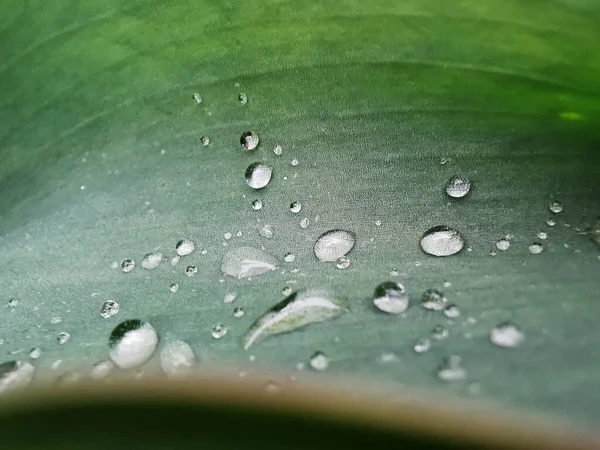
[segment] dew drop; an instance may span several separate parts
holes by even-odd
[[[296,257],[295,256],[293,253],[289,252],[287,252],[284,256],[284,261],[288,263],[294,262]]]
[[[449,318],[455,318],[460,316],[460,310],[457,305],[452,304],[447,306],[444,310],[444,315]]]
[[[250,131],[246,131],[241,135],[240,142],[243,149],[248,150],[253,150],[258,146],[259,142],[259,136]]]
[[[309,360],[309,364],[311,368],[317,371],[323,371],[327,369],[329,365],[329,359],[322,351],[318,351],[313,353]]]
[[[444,359],[438,367],[437,375],[440,380],[447,381],[459,381],[465,379],[467,374],[466,370],[463,365],[462,360],[458,355],[453,355],[449,357]]]
[[[563,211],[563,206],[560,202],[556,201],[553,201],[549,203],[549,209],[552,213],[557,214]]]
[[[157,268],[161,264],[163,256],[161,252],[153,252],[147,254],[143,257],[141,265],[143,269],[151,270]]]
[[[202,99],[199,93],[194,93],[192,97],[194,101],[198,104],[202,103]]]
[[[287,286],[282,289],[282,294],[287,297],[288,296],[292,293],[292,288]]]
[[[262,209],[263,205],[262,201],[258,199],[252,201],[251,205],[253,210],[257,211],[261,209]]]
[[[208,136],[204,136],[202,137],[201,138],[201,144],[206,147],[210,144],[210,138]]]
[[[29,357],[32,359],[37,359],[41,356],[42,352],[42,350],[38,347],[34,347],[36,348],[32,348],[29,353]]]
[[[299,162],[297,159],[292,159],[291,161],[291,165],[295,167],[298,166]]]
[[[539,233],[538,231],[537,237],[542,240],[546,240],[548,236],[546,232],[540,231]]]
[[[241,105],[243,105],[247,104],[248,100],[247,95],[244,93],[240,93],[238,96],[238,101],[239,101]]]
[[[541,243],[535,242],[529,246],[528,249],[531,254],[540,254],[543,250],[543,246]]]
[[[281,155],[283,151],[281,146],[280,145],[276,145],[273,150],[273,151],[275,155],[279,156]]]
[[[115,368],[115,364],[109,360],[104,360],[95,363],[92,368],[90,373],[90,377],[94,380],[101,380],[105,379],[112,373]]]
[[[465,196],[470,192],[471,184],[469,180],[462,177],[456,176],[451,177],[446,184],[445,189],[446,193],[451,197],[456,198],[461,198]]]
[[[196,363],[196,356],[189,344],[181,340],[169,340],[160,351],[160,365],[165,374],[170,378],[182,378],[190,375],[191,374]]]
[[[221,270],[223,273],[237,279],[245,279],[253,277],[276,270],[278,265],[277,259],[264,251],[251,247],[240,247],[231,250],[225,254],[222,261]]]
[[[328,231],[321,235],[314,244],[314,253],[318,260],[322,262],[334,261],[350,252],[354,246],[356,241],[356,237],[355,233],[337,229]]]
[[[435,226],[426,231],[420,242],[421,247],[425,253],[435,256],[440,256],[440,257],[453,255],[459,252],[463,249],[465,242],[460,233],[446,226]]]
[[[196,248],[194,242],[190,240],[186,239],[184,239],[177,242],[176,245],[175,249],[178,256],[185,256],[189,255],[194,252]]]
[[[413,348],[416,353],[424,353],[429,351],[431,347],[431,342],[429,339],[425,338],[421,338],[416,341]]]
[[[274,236],[273,229],[272,225],[268,224],[264,224],[259,230],[259,235],[267,239],[271,239]]]
[[[298,213],[301,211],[302,207],[301,203],[297,201],[290,203],[290,211],[293,213]]]
[[[180,286],[176,283],[172,283],[169,287],[169,289],[172,293],[176,293],[178,291],[179,287]]]
[[[431,337],[436,340],[442,340],[446,339],[449,335],[449,330],[440,325],[437,325],[432,328],[431,333]]]
[[[310,220],[306,217],[300,220],[300,226],[303,230],[304,229],[308,228],[310,224]]]
[[[350,260],[347,257],[343,256],[339,258],[338,258],[336,262],[336,267],[339,269],[344,269],[348,268],[350,264]]]
[[[233,316],[236,318],[239,318],[243,316],[244,314],[244,309],[240,307],[236,307],[233,312]]]
[[[198,268],[194,265],[190,265],[185,268],[184,272],[186,276],[191,277],[197,274],[198,272]]]
[[[28,362],[16,361],[13,360],[0,364],[0,393],[15,389],[23,388],[29,385],[33,378],[35,371],[34,366]]]
[[[212,337],[215,339],[219,339],[223,337],[227,334],[228,330],[228,328],[222,324],[217,324],[213,326],[212,331]]]
[[[427,289],[423,294],[421,300],[421,304],[425,309],[437,311],[443,310],[446,306],[447,302],[447,298],[438,290],[434,289]]]
[[[523,342],[525,337],[523,332],[515,325],[509,322],[505,322],[496,326],[490,333],[490,339],[492,343],[500,347],[511,348],[520,346]]]
[[[373,296],[373,303],[381,311],[392,314],[399,314],[405,311],[409,305],[409,301],[404,286],[398,282],[388,281],[380,284],[375,288]]]
[[[510,242],[509,240],[505,238],[500,238],[496,243],[496,248],[501,251],[507,251],[510,246]]]
[[[58,344],[62,345],[67,343],[70,340],[71,336],[69,333],[65,332],[60,332],[57,337],[57,340]]]
[[[107,319],[114,316],[119,313],[120,309],[120,304],[113,300],[109,300],[105,302],[101,306],[100,310],[100,314],[103,318]]]
[[[122,322],[114,328],[109,338],[109,357],[116,365],[122,369],[130,369],[141,365],[148,361],[155,351],[158,343],[158,336],[153,326],[146,322],[136,319],[131,319]]]
[[[255,162],[247,167],[245,174],[246,181],[249,186],[254,189],[259,189],[263,188],[268,185],[271,179],[272,173],[271,167],[259,162]]]
[[[135,265],[135,262],[131,259],[126,259],[122,261],[121,266],[121,270],[126,273],[130,272],[134,269]]]
[[[551,227],[554,227],[556,225],[556,221],[554,219],[550,218],[546,220],[546,224]]]

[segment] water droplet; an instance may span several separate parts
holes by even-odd
[[[377,227],[381,226],[382,222],[381,220],[377,220],[375,223],[375,224]]]
[[[445,316],[449,317],[450,318],[455,318],[459,316],[460,316],[460,310],[458,306],[453,304],[451,304],[446,307],[444,311]]]
[[[441,157],[443,158],[440,158],[439,163],[442,165],[448,164],[447,163],[451,160],[448,158]]]
[[[175,254],[172,258],[171,261],[171,265],[174,266],[178,264],[180,262],[181,258],[179,255]]]
[[[18,304],[18,299],[13,298],[8,301],[8,306],[12,308],[16,307]]]
[[[296,166],[300,163],[299,162],[297,159],[292,159],[291,161],[291,165],[295,167]]]
[[[300,220],[300,226],[303,230],[304,229],[308,228],[310,224],[310,220],[306,217]]]
[[[421,338],[416,341],[413,348],[416,353],[424,353],[430,350],[431,346],[431,342],[429,339],[425,338]]]
[[[296,257],[295,256],[293,253],[289,252],[287,252],[284,256],[284,261],[288,263],[294,262]]]
[[[420,242],[421,247],[425,253],[435,256],[448,256],[453,255],[461,251],[465,243],[464,239],[459,232],[446,226],[435,226],[426,231]]]
[[[549,209],[552,213],[556,214],[562,212],[563,208],[563,206],[560,202],[556,201],[552,201],[549,205]]]
[[[347,257],[343,256],[339,258],[338,258],[336,262],[336,267],[339,269],[344,269],[348,268],[350,264],[350,260]]]
[[[71,336],[69,333],[65,332],[60,332],[57,337],[57,340],[58,344],[62,345],[67,343],[70,340]]]
[[[191,253],[195,251],[195,245],[193,241],[187,239],[183,239],[183,240],[178,241],[176,245],[176,251],[177,255],[182,256],[186,256],[191,254]]]
[[[433,289],[428,289],[423,293],[421,301],[421,305],[425,308],[429,310],[433,310],[438,311],[442,310],[446,307],[447,299],[439,290]]]
[[[236,298],[236,293],[227,293],[224,297],[223,303],[229,303],[233,302]]]
[[[260,337],[289,332],[310,324],[326,321],[337,317],[348,310],[343,306],[344,300],[325,289],[309,289],[293,293],[267,311],[266,313],[254,322],[244,340],[244,348],[248,349]]]
[[[451,197],[456,198],[461,198],[468,194],[470,190],[471,186],[470,181],[462,177],[456,176],[451,177],[446,184],[445,189],[446,193]]]
[[[524,340],[525,337],[523,332],[515,325],[509,322],[505,322],[498,325],[490,332],[490,338],[493,343],[498,346],[508,348],[512,348],[520,346]]]
[[[133,260],[129,259],[126,259],[122,261],[121,266],[121,270],[126,273],[130,272],[134,269],[135,265],[135,263]]]
[[[438,340],[442,340],[446,339],[449,335],[449,330],[440,325],[437,325],[432,328],[431,333],[431,337],[434,339]]]
[[[110,358],[116,365],[122,369],[130,369],[142,365],[150,359],[156,349],[158,342],[158,336],[153,326],[146,322],[136,319],[130,319],[121,323],[114,328],[109,338],[109,354]]]
[[[199,104],[202,103],[202,99],[199,93],[194,93],[192,97],[195,102]]]
[[[247,95],[244,93],[240,93],[238,96],[238,101],[239,101],[241,105],[245,105],[248,101]]]
[[[213,326],[212,331],[212,335],[214,339],[219,339],[226,335],[228,331],[227,327],[221,324],[217,324]]]
[[[176,283],[172,283],[169,287],[169,289],[172,293],[176,293],[178,291],[179,287],[180,286]]]
[[[398,282],[388,281],[380,284],[375,288],[373,296],[373,303],[378,309],[384,312],[394,314],[399,314],[405,311],[409,305],[409,301],[404,286]]]
[[[329,365],[329,358],[322,352],[318,351],[313,353],[309,360],[310,367],[317,371],[323,371],[327,369]]]
[[[538,238],[542,240],[546,240],[548,236],[546,232],[540,231],[537,235]]]
[[[94,380],[102,380],[108,377],[112,373],[115,368],[115,364],[109,360],[104,360],[95,363],[92,368],[90,373],[90,377]]]
[[[437,375],[440,380],[447,381],[458,381],[462,380],[466,378],[466,370],[462,363],[462,359],[457,355],[453,355],[448,358],[445,358],[439,366],[438,368]]]
[[[292,293],[292,288],[288,286],[287,286],[282,289],[282,294],[287,297],[288,296]]]
[[[258,146],[259,142],[259,136],[250,131],[246,131],[241,135],[240,142],[242,147],[246,150],[253,150]]]
[[[392,269],[389,273],[390,276],[399,276],[399,273],[397,269]]]
[[[317,240],[314,246],[314,252],[318,260],[322,262],[334,261],[350,252],[354,246],[356,241],[356,235],[352,232],[337,229],[328,231],[321,235]]]
[[[153,252],[147,254],[143,257],[141,265],[143,269],[151,270],[157,268],[161,264],[163,256],[161,252]]]
[[[185,268],[184,272],[186,276],[191,277],[197,274],[198,272],[198,268],[194,265],[190,265]]]
[[[35,347],[30,350],[29,357],[32,359],[37,359],[41,356],[42,352],[42,351],[39,347]]]
[[[233,312],[233,316],[237,318],[239,318],[243,316],[244,314],[244,309],[240,307],[236,307]]]
[[[9,361],[4,363],[0,364],[0,393],[15,389],[25,388],[32,381],[35,370],[34,366],[28,362],[16,361]]]
[[[252,201],[251,205],[253,210],[257,211],[261,209],[263,206],[263,204],[261,200],[257,199],[253,201]]]
[[[274,154],[279,156],[280,155],[281,155],[283,151],[281,146],[280,145],[276,145],[273,150]]]
[[[100,315],[104,318],[106,319],[111,317],[119,313],[120,309],[120,304],[113,300],[109,300],[105,302],[104,302],[100,309]]]
[[[238,237],[242,237],[243,235],[242,231],[237,231],[236,236]]]
[[[171,378],[180,378],[188,376],[191,374],[196,363],[196,356],[189,344],[181,340],[169,340],[160,351],[160,365],[165,374]]]
[[[543,246],[541,243],[535,242],[529,246],[528,249],[531,254],[540,254],[543,250]]]
[[[228,232],[224,233],[224,239],[226,240],[230,240],[232,237],[232,233]]]
[[[259,162],[255,162],[247,167],[245,174],[246,181],[249,186],[254,189],[259,189],[263,188],[269,184],[272,175],[272,171],[271,167]]]
[[[505,238],[501,238],[496,242],[496,246],[498,250],[503,251],[507,251],[510,246],[510,242],[509,240]]]
[[[550,218],[547,221],[546,219],[546,224],[551,227],[554,227],[556,225],[556,221],[554,219]]]
[[[491,249],[489,253],[490,255],[491,256],[496,256],[497,254],[495,250],[493,248],[492,251]]]
[[[261,250],[251,247],[242,247],[231,250],[225,254],[222,261],[221,271],[225,274],[238,279],[251,278],[277,269],[278,262],[276,258]]]
[[[290,211],[293,213],[298,213],[301,211],[302,207],[301,203],[297,201],[290,203]]]
[[[207,146],[210,144],[210,138],[207,136],[203,136],[201,139],[201,141],[202,145],[206,147]]]

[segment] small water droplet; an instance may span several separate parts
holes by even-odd
[[[230,240],[232,237],[232,233],[228,232],[224,233],[224,239],[226,240]]]
[[[288,296],[292,293],[292,288],[287,286],[282,289],[282,294],[287,297]]]
[[[199,93],[194,93],[192,97],[194,101],[198,104],[202,103],[202,99]]]
[[[439,161],[440,165],[444,165],[448,163],[451,160],[448,158],[441,157]]]
[[[440,257],[453,255],[461,251],[465,244],[465,241],[458,231],[452,229],[446,226],[435,226],[425,232],[420,242],[421,247],[425,253],[435,256],[440,256]]]
[[[556,221],[554,219],[550,218],[546,220],[546,224],[551,227],[554,227],[556,225]]]
[[[115,368],[115,364],[109,360],[104,360],[95,363],[92,368],[90,373],[90,377],[94,380],[102,380],[108,377],[112,373]]]
[[[296,166],[300,163],[299,162],[297,159],[292,159],[291,161],[291,165],[295,167]]]
[[[542,240],[546,240],[548,236],[546,232],[540,231],[539,233],[538,231],[537,237]]]
[[[221,271],[225,274],[238,279],[251,278],[277,269],[278,263],[276,258],[261,250],[251,247],[241,247],[231,250],[223,256]]]
[[[42,352],[42,350],[38,347],[34,347],[36,348],[32,348],[29,353],[29,357],[32,359],[37,359],[41,356]]]
[[[136,319],[132,319],[122,322],[114,328],[109,338],[109,354],[110,358],[116,365],[122,369],[130,369],[141,365],[150,359],[156,349],[158,342],[158,336],[153,326],[146,322]]]
[[[381,220],[377,220],[376,219],[375,224],[377,227],[381,226],[382,222]]]
[[[247,167],[245,174],[246,181],[249,186],[254,189],[259,189],[263,188],[268,185],[271,179],[272,173],[272,168],[264,164],[259,162],[255,162]]]
[[[520,346],[524,340],[525,337],[523,332],[515,325],[509,322],[505,322],[496,326],[490,333],[490,339],[492,343],[498,346],[508,348],[512,348]]]
[[[541,243],[535,242],[529,246],[528,249],[531,254],[540,254],[543,250],[543,246]]]
[[[236,318],[239,318],[243,316],[244,314],[244,309],[240,307],[236,307],[233,312],[233,316]]]
[[[190,375],[191,374],[196,363],[196,356],[189,344],[181,340],[169,340],[160,351],[160,365],[165,374],[170,378],[182,378]]]
[[[304,229],[308,228],[310,224],[310,220],[306,217],[300,220],[300,226],[303,230]]]
[[[67,343],[70,340],[71,336],[69,333],[65,332],[60,332],[57,337],[57,340],[58,344],[62,345]]]
[[[63,321],[62,317],[58,316],[55,316],[51,318],[50,321],[51,324],[57,324],[62,322]]]
[[[273,229],[272,225],[268,224],[264,224],[259,230],[259,235],[267,239],[271,239],[274,236]]]
[[[455,318],[461,315],[460,310],[458,306],[453,304],[447,306],[444,310],[444,315],[450,318]]]
[[[135,265],[135,262],[131,259],[126,259],[122,261],[121,266],[121,270],[126,273],[130,272],[134,269]]]
[[[7,304],[9,306],[7,307],[13,308],[17,306],[19,302],[18,299],[13,298],[9,300]]]
[[[466,370],[463,365],[462,360],[458,355],[453,355],[449,357],[444,359],[438,367],[437,375],[440,380],[447,381],[459,381],[465,379],[467,374]]]
[[[109,300],[105,302],[104,302],[100,309],[100,314],[103,318],[107,319],[114,316],[119,313],[120,309],[120,304],[113,300]]]
[[[258,146],[259,142],[259,136],[250,131],[246,131],[241,135],[240,142],[243,149],[248,150],[253,150]]]
[[[175,254],[172,258],[171,261],[171,265],[174,266],[178,264],[180,262],[181,258],[179,255]]]
[[[509,240],[505,238],[500,238],[496,243],[496,248],[501,251],[507,251],[510,246],[510,242]]]
[[[212,331],[212,337],[215,339],[219,339],[226,335],[228,331],[228,328],[222,324],[217,324],[213,326]]]
[[[185,268],[184,272],[186,276],[191,277],[197,274],[198,272],[198,268],[194,265],[190,265]]]
[[[296,257],[295,256],[293,253],[289,252],[287,252],[284,256],[284,261],[288,263],[294,262]]]
[[[389,273],[390,276],[399,276],[399,273],[397,269],[392,269]]]
[[[34,366],[28,362],[16,361],[13,360],[0,364],[0,393],[15,389],[25,388],[32,381],[35,370]]]
[[[172,283],[169,287],[169,289],[172,293],[176,293],[178,291],[179,287],[180,286],[176,283]]]
[[[446,184],[445,189],[446,193],[451,197],[456,198],[461,198],[465,196],[470,192],[471,184],[469,180],[465,178],[457,176],[451,177]]]
[[[241,105],[243,105],[247,104],[248,100],[247,95],[244,93],[240,93],[238,96],[238,101],[239,101]]]
[[[223,302],[225,303],[229,303],[233,302],[236,298],[236,293],[227,293],[224,297]]]
[[[453,284],[449,281],[445,281],[444,280],[443,285],[446,288],[450,288],[452,285]]]
[[[300,202],[296,201],[290,204],[290,211],[293,213],[298,213],[300,212],[302,208],[302,204]]]
[[[253,201],[252,201],[251,205],[253,210],[257,211],[261,209],[263,207],[263,203],[261,200],[257,199]]]
[[[176,252],[178,256],[185,256],[189,255],[193,252],[194,252],[196,247],[193,241],[187,239],[183,239],[183,240],[178,241],[176,245]]]
[[[425,309],[437,311],[443,310],[446,306],[447,302],[447,298],[438,290],[434,289],[427,289],[423,294],[421,300],[421,304]]]
[[[310,367],[317,371],[323,371],[327,369],[329,365],[329,359],[322,351],[318,351],[313,353],[309,360]]]
[[[491,249],[489,254],[491,255],[489,256],[496,256],[497,254],[495,250],[493,249]]]
[[[553,201],[549,203],[549,209],[552,213],[556,214],[562,212],[563,208],[563,206],[560,202],[556,201]]]
[[[143,258],[141,265],[143,269],[151,270],[157,268],[161,263],[163,258],[163,254],[159,252],[154,252],[146,254]]]
[[[398,282],[388,281],[380,284],[375,288],[373,296],[373,303],[378,309],[384,312],[394,314],[399,314],[405,311],[409,305],[409,301],[404,286]]]
[[[421,338],[416,341],[413,348],[416,353],[424,353],[429,351],[431,347],[431,342],[429,339],[425,338]]]
[[[206,147],[210,144],[210,138],[208,136],[204,136],[202,137],[201,138],[201,144]]]
[[[399,361],[400,359],[396,354],[392,353],[383,353],[377,359],[379,363],[384,364],[394,363]]]
[[[348,268],[350,264],[350,260],[347,257],[343,256],[339,258],[338,258],[336,262],[336,267],[339,269],[344,269]]]
[[[321,235],[314,244],[314,253],[318,260],[322,262],[334,261],[350,252],[354,246],[356,241],[356,235],[352,232],[337,229],[328,231]]]
[[[440,325],[437,325],[432,328],[431,333],[431,337],[434,339],[438,340],[442,340],[446,339],[449,335],[449,330]]]
[[[283,151],[281,146],[280,145],[276,145],[273,150],[274,154],[279,156],[281,155]]]

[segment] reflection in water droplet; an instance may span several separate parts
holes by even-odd
[[[510,246],[510,242],[509,240],[505,238],[501,238],[496,242],[496,246],[498,250],[503,251],[507,251]]]
[[[240,142],[242,147],[246,150],[253,150],[257,147],[259,143],[259,136],[250,131],[246,131],[241,135]]]
[[[336,262],[336,267],[339,269],[344,269],[348,268],[350,264],[350,260],[347,257],[343,256],[339,258],[338,258]]]
[[[226,335],[228,331],[228,328],[222,324],[217,324],[213,326],[212,331],[212,335],[214,339],[219,339]]]
[[[24,388],[32,381],[35,370],[34,366],[28,362],[16,361],[10,361],[0,364],[0,393],[10,390]]]
[[[308,228],[310,224],[310,220],[309,219],[305,217],[306,218],[301,219],[300,223],[300,227],[303,229],[304,229]]]
[[[153,354],[158,344],[158,336],[151,324],[137,319],[131,319],[121,323],[114,328],[109,338],[109,354],[110,358],[116,365],[122,369],[130,369],[141,365],[148,361]]]
[[[453,255],[461,251],[465,243],[464,239],[457,231],[445,226],[435,226],[426,231],[420,242],[421,247],[425,253],[435,256],[448,256]]]
[[[449,330],[440,325],[436,325],[431,331],[431,337],[434,339],[438,340],[442,340],[446,339],[449,335]]]
[[[133,260],[129,259],[126,259],[122,261],[121,266],[121,270],[126,273],[130,272],[134,269],[135,265],[135,263]]]
[[[459,316],[460,316],[460,310],[457,305],[452,304],[450,305],[449,305],[445,308],[444,313],[447,317],[451,318],[455,318]]]
[[[178,291],[179,287],[180,286],[176,283],[172,283],[169,287],[169,289],[172,293],[176,293]]]
[[[447,299],[439,290],[433,289],[428,289],[423,293],[421,301],[421,305],[425,308],[429,310],[433,310],[438,311],[442,310],[446,307]]]
[[[187,239],[183,239],[183,240],[178,241],[176,245],[176,251],[177,255],[181,256],[185,256],[189,255],[193,252],[195,251],[195,245],[193,241]]]
[[[42,351],[39,347],[35,347],[30,350],[29,357],[32,359],[37,359],[41,356],[42,352]]]
[[[244,309],[240,307],[236,307],[233,312],[233,316],[237,318],[239,318],[243,316],[244,314]]]
[[[456,198],[461,198],[468,194],[471,186],[470,181],[462,177],[456,176],[451,177],[446,184],[445,189],[446,193],[451,197]]]
[[[467,373],[462,363],[462,359],[457,355],[453,355],[448,358],[445,358],[439,366],[438,369],[437,375],[440,380],[447,381],[459,381],[465,379]]]
[[[309,289],[293,293],[267,311],[266,313],[254,322],[244,340],[244,348],[247,349],[259,338],[266,336],[289,332],[310,324],[329,320],[339,316],[347,310],[343,307],[344,299],[336,296],[330,291],[325,289]]]
[[[274,235],[272,225],[268,224],[264,224],[259,230],[259,235],[267,239],[271,239]]]
[[[198,269],[197,267],[193,265],[190,265],[186,267],[184,272],[186,276],[190,277],[195,275],[198,273]]]
[[[62,345],[66,343],[70,340],[71,337],[69,333],[65,332],[62,332],[58,334],[57,339],[58,344]]]
[[[556,225],[556,221],[554,219],[550,218],[547,221],[546,219],[546,224],[551,227],[554,227]]]
[[[317,371],[323,371],[327,369],[329,365],[329,359],[323,352],[317,351],[310,357],[309,362],[311,368]]]
[[[289,263],[294,262],[296,257],[295,256],[293,253],[289,252],[287,252],[284,256],[284,261]]]
[[[543,246],[541,243],[535,242],[529,246],[528,249],[531,254],[540,254],[543,250]]]
[[[164,346],[160,352],[160,366],[167,376],[171,378],[181,378],[190,375],[196,363],[196,357],[190,345],[181,340],[169,340]]]
[[[429,339],[425,338],[421,338],[415,342],[414,347],[413,347],[415,352],[418,353],[424,353],[430,350],[431,346],[431,342]]]
[[[142,260],[141,266],[145,269],[150,270],[157,268],[161,264],[163,256],[160,252],[149,253],[144,256]]]
[[[248,101],[247,95],[244,93],[240,93],[238,96],[238,101],[239,101],[241,105],[245,105]]]
[[[537,237],[542,240],[546,240],[548,236],[546,232],[542,232],[542,231],[537,234]]]
[[[207,136],[203,136],[201,139],[201,141],[202,145],[206,147],[207,146],[210,144],[210,138]]]
[[[282,147],[280,145],[276,145],[273,150],[274,154],[279,156],[280,155],[282,154]]]
[[[105,361],[100,361],[94,364],[92,368],[90,373],[90,377],[95,380],[101,380],[107,378],[111,374],[115,367],[115,365],[112,361],[108,360],[103,360]]]
[[[100,309],[100,315],[104,318],[106,319],[111,317],[119,313],[120,309],[120,304],[113,300],[109,300],[105,302],[104,302]]]
[[[490,332],[490,340],[496,345],[501,347],[510,348],[518,347],[523,342],[525,337],[523,332],[515,325],[509,322],[505,322],[498,325]]]
[[[245,174],[246,181],[249,186],[254,189],[259,189],[263,188],[268,185],[271,179],[272,173],[271,167],[259,162],[255,162],[247,167]]]
[[[251,247],[239,247],[231,250],[225,254],[222,261],[221,270],[224,274],[239,279],[251,278],[277,269],[278,262],[276,258],[261,250]]]
[[[334,261],[350,252],[354,246],[356,241],[356,235],[352,232],[337,229],[328,231],[320,236],[315,243],[314,248],[315,255],[319,261],[323,262]]]
[[[202,99],[199,93],[194,93],[192,97],[195,102],[199,104],[202,103]]]
[[[549,209],[551,212],[556,214],[562,212],[563,208],[562,204],[560,202],[556,201],[552,201],[549,205]]]
[[[409,301],[404,287],[402,284],[391,281],[387,281],[380,284],[375,288],[373,296],[373,303],[378,309],[387,313],[398,314],[405,312],[409,305]]]
[[[297,201],[290,203],[290,211],[293,213],[298,213],[301,211],[302,207],[301,203]]]

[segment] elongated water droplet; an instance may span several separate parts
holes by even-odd
[[[261,250],[251,247],[239,247],[231,250],[225,254],[222,261],[221,270],[224,274],[239,279],[251,278],[277,269],[278,263],[276,258]]]
[[[259,136],[254,133],[250,131],[245,131],[247,132],[242,133],[240,140],[241,145],[243,149],[248,150],[253,150],[258,146],[259,142]]]
[[[151,270],[157,268],[161,264],[163,256],[161,252],[153,252],[147,254],[143,257],[141,265],[143,269]]]
[[[247,95],[244,93],[240,93],[238,96],[238,101],[239,101],[241,105],[245,105],[248,101]]]
[[[440,256],[440,257],[453,255],[461,251],[465,245],[465,241],[458,231],[442,225],[433,227],[426,231],[420,242],[421,247],[425,253],[435,256]]]
[[[465,196],[470,192],[471,184],[469,180],[463,177],[455,176],[451,177],[446,184],[445,189],[446,193],[451,197],[456,198],[461,198]]]
[[[57,340],[58,344],[62,345],[67,343],[70,340],[71,336],[69,333],[65,332],[60,332],[57,337]]]
[[[293,293],[270,309],[252,325],[244,340],[244,348],[248,349],[255,341],[262,337],[272,335],[289,332],[310,324],[329,320],[337,317],[347,311],[343,305],[344,299],[337,297],[327,289],[309,289]]]
[[[459,381],[465,379],[467,374],[466,370],[463,365],[462,360],[458,355],[453,355],[448,358],[444,358],[438,368],[437,374],[438,378],[444,381]]]
[[[336,262],[336,267],[339,269],[343,269],[341,270],[348,268],[350,264],[350,260],[345,256],[341,256],[343,257],[338,258]]]
[[[160,353],[160,364],[162,369],[169,378],[180,378],[188,376],[191,374],[196,363],[196,356],[189,344],[181,340],[170,340],[165,344]]]
[[[121,266],[121,270],[126,273],[130,272],[134,269],[135,265],[135,263],[133,260],[129,259],[126,259],[122,261]]]
[[[512,323],[508,322],[504,322],[496,326],[490,333],[490,339],[492,343],[500,347],[510,348],[519,347],[523,342],[525,337],[521,329]]]
[[[447,302],[447,298],[438,290],[434,289],[428,289],[422,294],[421,304],[425,309],[438,311],[443,310],[446,306]]]
[[[93,366],[90,373],[90,377],[95,380],[102,380],[108,377],[112,373],[115,368],[115,364],[109,360],[104,360],[96,363]]]
[[[425,338],[421,338],[415,342],[414,347],[413,347],[415,352],[418,353],[424,353],[430,350],[431,346],[431,342],[429,339]]]
[[[179,241],[178,241],[175,248],[177,255],[181,256],[185,256],[189,255],[193,252],[194,252],[196,247],[195,246],[194,242],[188,239],[183,239]]]
[[[530,253],[535,255],[540,254],[543,250],[543,246],[541,243],[535,242],[529,246],[528,249]]]
[[[114,316],[119,313],[120,309],[120,304],[113,300],[109,300],[105,302],[104,302],[100,309],[100,315],[104,318],[106,319],[111,317]]]
[[[227,334],[228,330],[228,328],[222,324],[217,324],[213,326],[212,331],[212,335],[214,339],[219,339],[223,337]]]
[[[323,371],[327,369],[329,365],[329,359],[322,351],[318,351],[313,353],[309,360],[309,364],[311,368],[317,371]]]
[[[503,251],[507,251],[510,246],[510,242],[509,240],[505,238],[501,238],[496,242],[496,246],[498,250]]]
[[[252,201],[251,205],[253,210],[257,211],[261,209],[262,209],[263,205],[262,201],[258,199]]]
[[[15,389],[25,388],[32,381],[35,370],[34,366],[28,362],[16,361],[9,361],[4,363],[0,364],[0,393]]]
[[[557,214],[563,211],[563,206],[560,202],[556,201],[553,201],[549,203],[549,209],[552,213]]]
[[[373,296],[373,303],[378,309],[387,313],[398,314],[405,312],[409,305],[409,301],[404,286],[398,282],[388,281],[380,284],[375,288]]]
[[[123,322],[116,326],[112,332],[109,339],[109,355],[112,361],[119,367],[123,369],[130,369],[141,365],[148,361],[153,354],[158,344],[158,336],[151,324],[137,319],[132,319]]]
[[[300,212],[302,208],[302,204],[299,202],[295,201],[290,204],[290,211],[293,213],[298,213]]]
[[[259,162],[255,162],[247,167],[245,174],[246,181],[249,186],[254,189],[259,189],[263,188],[268,185],[271,179],[272,173],[272,168],[264,164]]]
[[[355,233],[343,230],[336,229],[325,232],[318,238],[314,246],[314,252],[318,260],[322,262],[334,261],[350,252],[354,246],[356,241],[356,237]]]

